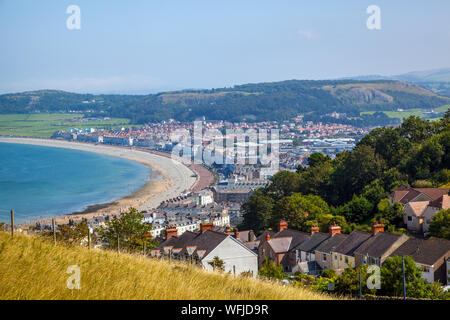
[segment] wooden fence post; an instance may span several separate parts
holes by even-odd
[[[91,240],[90,229],[88,226],[88,247],[89,251],[91,247]]]
[[[56,219],[52,218],[52,222],[53,236],[54,243],[56,246],[56,231],[55,224],[55,220]]]
[[[14,235],[14,210],[11,210],[11,236],[13,239]]]

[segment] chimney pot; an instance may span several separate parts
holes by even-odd
[[[177,227],[175,226],[167,226],[166,229],[166,239],[168,239],[173,236],[173,237],[177,237],[178,235]]]
[[[320,231],[319,227],[317,226],[311,226],[311,231],[310,229],[311,234],[313,234]]]
[[[283,230],[288,229],[288,223],[284,220],[280,220],[278,224],[278,231],[282,231]]]
[[[238,228],[235,228],[235,238],[238,239],[239,239],[239,233]]]
[[[270,241],[270,233],[267,233],[266,236],[266,241]]]
[[[335,234],[340,234],[341,232],[341,227],[335,224],[331,225],[330,224],[329,231],[330,236],[333,236]]]
[[[375,221],[372,222],[372,235],[374,235],[378,233],[379,232],[384,232],[384,225],[381,221],[379,222],[375,220]]]
[[[209,222],[210,223],[201,223],[200,226],[201,233],[205,232],[207,230],[213,231],[214,228],[213,223]]]

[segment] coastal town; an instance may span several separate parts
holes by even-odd
[[[302,123],[301,117],[296,117],[293,122],[280,124],[269,122],[251,124],[201,121],[203,127],[202,136],[209,130],[239,129],[280,130],[279,148],[280,156],[279,168],[275,169],[258,164],[215,164],[208,165],[191,162],[183,166],[191,173],[189,186],[175,192],[176,196],[164,200],[152,206],[147,202],[141,203],[135,207],[143,214],[142,222],[152,226],[148,236],[158,244],[147,253],[149,258],[180,261],[197,265],[207,270],[215,270],[214,260],[220,261],[224,271],[235,275],[246,274],[256,277],[267,262],[271,261],[287,275],[301,274],[316,277],[331,269],[340,274],[347,269],[373,265],[380,268],[387,258],[397,256],[410,256],[428,283],[438,282],[447,289],[450,284],[450,241],[429,235],[430,222],[436,213],[450,208],[450,188],[420,188],[403,185],[394,190],[388,197],[390,205],[399,204],[403,207],[402,218],[406,229],[404,233],[386,231],[382,220],[372,222],[370,231],[354,230],[347,234],[343,233],[341,226],[335,222],[329,223],[328,232],[321,231],[318,225],[311,225],[309,232],[292,229],[285,220],[278,221],[276,229],[256,230],[238,228],[244,221],[243,204],[259,189],[268,187],[272,181],[271,177],[281,171],[297,172],[308,165],[308,156],[319,153],[333,159],[337,153],[353,149],[355,145],[364,135],[364,131],[350,126]],[[176,130],[182,129],[193,132],[193,125],[171,121],[135,128],[118,128],[113,130],[75,129],[54,133],[53,141],[65,140],[73,144],[81,143],[95,146],[112,145],[127,152],[141,152],[167,158],[173,157],[171,153],[178,143],[169,139]],[[66,221],[70,226],[85,220],[91,230],[97,230],[126,211],[127,207],[116,208],[98,215],[95,210],[87,214],[69,215]],[[23,232],[49,232],[56,227],[47,219],[25,228]],[[206,138],[201,147],[207,147],[211,139]],[[94,246],[101,248],[103,243],[97,242]]]

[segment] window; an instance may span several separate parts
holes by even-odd
[[[327,258],[325,253],[324,252],[322,260],[323,262],[327,261]]]
[[[335,260],[338,260],[337,254],[335,257],[334,255]]]
[[[412,219],[413,221],[412,216],[408,216],[408,221],[412,221]]]
[[[340,261],[342,261],[342,254],[340,257]]]
[[[425,272],[427,273],[430,272],[430,268],[428,266],[422,265],[421,267],[424,273]]]
[[[346,255],[345,259],[345,263],[348,264],[349,260],[348,262],[348,257]]]

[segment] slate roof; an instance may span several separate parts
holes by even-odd
[[[319,245],[316,249],[317,251],[327,253],[331,252],[346,239],[347,239],[348,235],[342,234],[335,234],[331,237],[330,237]]]
[[[371,234],[369,233],[355,230],[342,242],[332,251],[335,252],[346,255],[351,256],[356,249],[363,243],[371,237]]]
[[[425,209],[429,204],[429,201],[419,201],[417,202],[410,202],[406,205],[409,205],[411,208],[413,212],[417,217],[421,215]]]
[[[265,241],[267,233],[268,234],[269,234],[271,239],[272,238],[273,238],[276,233],[276,232],[268,230],[265,230],[262,234],[257,237],[256,240],[263,241]]]
[[[223,233],[218,232],[209,230],[206,230],[205,232],[197,234],[193,239],[189,240],[186,244],[188,246],[196,246],[198,250],[205,250],[205,254],[202,256],[206,256],[221,243],[224,239],[228,237],[228,235]]]
[[[391,257],[396,255],[400,256],[407,255],[413,258],[414,261],[421,264],[430,265],[434,265],[438,260],[444,256],[447,258],[450,256],[450,241],[439,238],[431,237],[427,240],[415,238],[410,238],[397,249],[390,255]]]
[[[325,233],[316,232],[308,239],[304,241],[299,245],[295,249],[307,252],[311,252],[315,250],[320,244],[329,238],[330,238],[330,235]]]
[[[275,253],[281,253],[289,251],[293,238],[291,237],[277,237],[279,238],[270,239],[268,242],[268,243],[271,247]]]
[[[179,237],[171,237],[164,241],[158,244],[158,246],[154,249],[161,249],[166,246],[172,246],[175,248],[184,248],[188,242],[196,237],[196,233],[190,232],[191,231],[186,231]]]
[[[391,233],[385,232],[378,232],[373,236],[363,243],[354,251],[354,255],[355,254],[367,255],[371,257],[380,257],[384,255],[389,248],[391,248],[394,243],[399,240],[402,236]]]
[[[433,200],[435,200],[444,195],[448,194],[450,190],[450,188],[413,188],[416,190],[426,195],[432,199]]]
[[[254,240],[256,241],[243,242],[244,245],[251,250],[257,250],[259,246],[260,242],[259,240]]]
[[[412,200],[421,194],[423,194],[430,198],[432,202],[433,201],[439,198],[444,195],[449,194],[450,188],[412,188],[408,186],[403,185],[396,190],[391,193],[390,195],[394,200],[398,201],[404,205]]]
[[[256,238],[253,232],[253,230],[248,230],[244,231],[239,231],[239,240],[241,240],[243,242],[247,242],[256,240]]]
[[[285,229],[278,232],[270,238],[290,237],[292,238],[289,249],[290,250],[296,247],[303,242],[309,239],[310,235],[307,233],[299,231],[289,229]]]
[[[450,208],[450,196],[448,195],[443,195],[437,199],[430,202],[429,205],[431,207],[442,209],[446,209]]]

